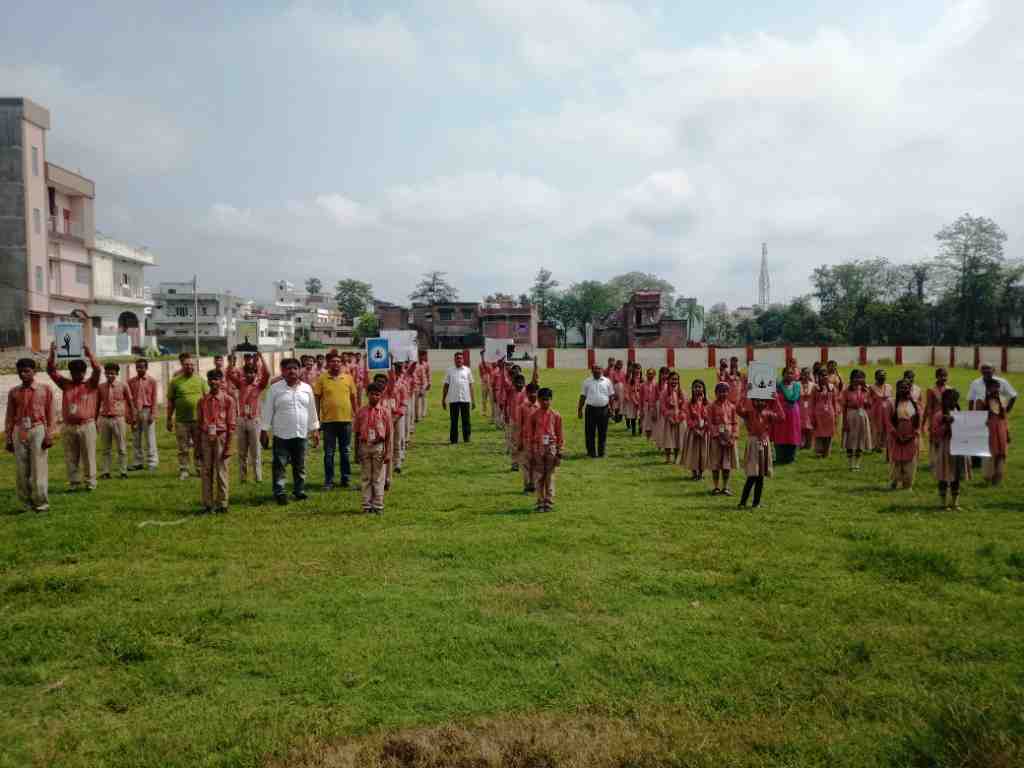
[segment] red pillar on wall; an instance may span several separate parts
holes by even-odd
[[[974,358],[973,365],[974,371],[978,369],[980,365],[980,347],[976,346],[974,348]]]
[[[548,369],[555,369],[555,349],[549,347],[546,351],[546,364]]]
[[[1000,368],[1003,373],[1006,373],[1008,369],[1008,348],[1004,345],[1001,350],[1001,359]]]
[[[950,345],[949,352],[949,367],[954,368],[956,364],[956,360],[955,347]]]
[[[903,350],[902,346],[895,346],[895,362],[898,366],[903,364]]]
[[[463,349],[462,352],[464,363],[468,367],[472,368],[472,360],[470,356],[470,349]]]
[[[754,360],[754,352],[752,346],[748,345],[746,348],[746,363],[748,364]]]
[[[785,359],[785,365],[789,365],[789,361],[793,359],[793,349],[791,345],[786,345],[784,349]]]
[[[936,354],[935,347],[932,347],[931,350],[930,361],[930,365],[935,368],[936,360]]]
[[[675,357],[674,348],[670,347],[666,349],[666,365],[670,368],[675,368]]]
[[[716,347],[709,345],[708,348],[708,367],[713,370],[715,370],[717,366],[716,353]]]
[[[588,368],[592,368],[595,364],[596,360],[595,350],[588,348],[587,350],[587,354]]]
[[[861,365],[867,365],[867,348],[864,346],[860,346],[858,354],[858,363]]]
[[[823,365],[827,363],[828,361],[829,348],[826,346],[822,346],[820,349],[820,363]]]
[[[636,349],[633,347],[629,347],[627,351],[627,361],[630,363],[636,363]]]

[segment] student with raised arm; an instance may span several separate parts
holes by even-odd
[[[84,487],[90,491],[95,490],[97,483],[96,449],[97,435],[96,419],[98,411],[98,391],[101,373],[101,367],[88,346],[83,346],[83,351],[92,368],[89,379],[85,379],[86,363],[81,360],[71,360],[68,366],[70,380],[59,373],[56,364],[56,344],[51,344],[47,367],[48,375],[62,392],[62,409],[64,453],[69,487],[74,490],[82,486],[82,477],[84,473]]]
[[[239,459],[240,483],[247,484],[249,466],[256,482],[262,482],[262,448],[260,443],[262,398],[270,379],[270,373],[261,352],[245,361],[241,374],[234,368],[229,368],[228,375],[234,384],[237,395],[238,410],[237,433],[237,448]]]

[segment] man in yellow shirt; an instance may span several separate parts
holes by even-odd
[[[320,374],[313,386],[323,439],[324,461],[324,491],[334,488],[335,448],[340,452],[341,476],[340,486],[346,489],[349,485],[351,469],[349,455],[352,432],[352,422],[357,406],[357,389],[353,377],[342,370],[342,361],[338,351],[332,349],[326,356],[326,371]]]

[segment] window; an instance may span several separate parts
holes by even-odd
[[[41,214],[40,209],[34,207],[33,212],[33,230],[36,235],[41,234]]]
[[[474,317],[474,313],[472,309],[462,309],[462,320],[472,320]]]
[[[81,265],[76,265],[75,270],[75,279],[77,284],[88,285],[91,279],[91,271],[89,267]]]
[[[169,294],[176,294],[176,289],[168,289],[167,292]]]
[[[39,177],[39,154],[38,147],[32,145],[31,152],[32,172],[34,177]]]
[[[35,286],[36,292],[40,294],[44,292],[44,275],[42,266],[35,266]]]
[[[126,288],[130,286],[129,278],[128,273],[124,272],[122,274],[122,286]]]
[[[201,313],[204,317],[208,314],[207,310],[207,306],[203,305],[200,309],[201,309]]]
[[[174,307],[174,314],[179,317],[188,317],[188,308],[182,304],[178,306]]]
[[[454,318],[454,310],[449,308],[445,308],[443,309],[439,309],[438,312],[439,320],[443,322],[451,322]]]

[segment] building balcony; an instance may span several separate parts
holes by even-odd
[[[85,237],[84,227],[80,221],[56,216],[50,216],[48,228],[50,234],[59,238],[67,238],[84,243]]]
[[[94,249],[110,255],[142,264],[148,266],[156,266],[155,256],[145,246],[136,246],[117,240],[97,231],[95,235]]]

